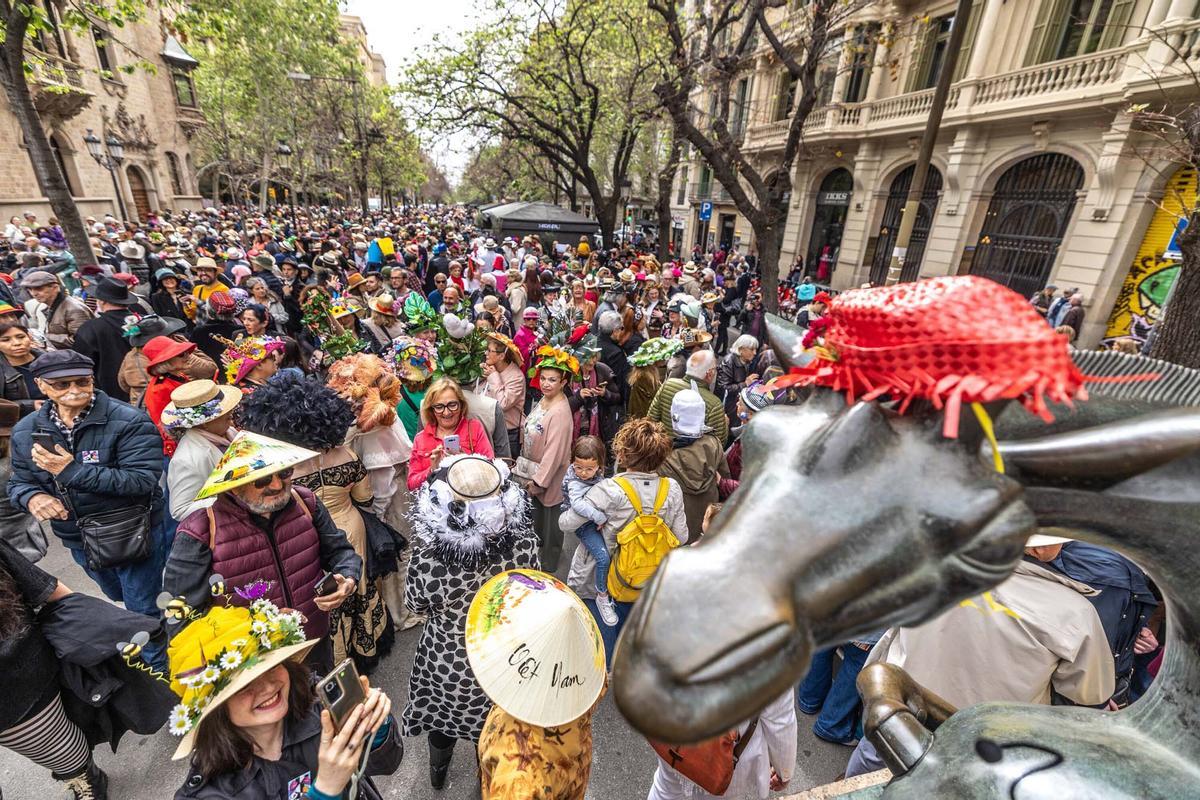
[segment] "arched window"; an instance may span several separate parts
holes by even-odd
[[[167,151],[165,155],[167,160],[171,183],[173,193],[176,195],[184,195],[182,175],[179,160],[175,153]]]
[[[48,137],[49,145],[66,181],[68,189],[73,196],[80,196],[81,193],[73,180],[72,172],[68,167],[67,161],[58,140],[57,135],[52,135]]]

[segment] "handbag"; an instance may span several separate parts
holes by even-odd
[[[739,736],[736,731],[730,731],[719,737],[695,745],[673,746],[650,740],[651,746],[667,764],[711,795],[722,796],[730,785],[736,765],[755,732],[759,720],[756,716],[750,722],[744,733]]]
[[[516,460],[511,473],[511,477],[517,481],[521,486],[526,487],[532,482],[538,470],[539,464],[523,456],[518,456]]]
[[[69,492],[59,484],[59,493],[64,503],[75,517],[77,526],[80,533],[87,567],[93,571],[121,566],[145,560],[151,553],[151,506],[125,506],[81,517],[76,514],[69,498]]]

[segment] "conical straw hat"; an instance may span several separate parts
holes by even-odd
[[[198,500],[207,498],[318,456],[316,452],[281,441],[243,430],[232,442],[224,453],[197,496]]]
[[[580,717],[594,705],[603,688],[606,673],[603,643],[596,623],[580,599],[554,576],[543,572],[521,569],[500,573],[482,586],[470,606],[466,626],[467,655],[478,682],[494,703],[515,718],[532,725],[551,727],[563,725]]]

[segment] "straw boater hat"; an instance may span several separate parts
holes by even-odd
[[[305,638],[300,612],[281,610],[265,596],[270,584],[264,581],[257,581],[249,586],[234,589],[239,597],[250,602],[249,607],[216,604],[201,618],[188,625],[172,639],[168,649],[172,689],[181,699],[171,712],[168,725],[171,733],[182,738],[172,758],[178,760],[187,757],[194,749],[198,728],[205,718],[240,691],[278,665],[290,660],[301,661],[320,640]],[[222,581],[218,576],[213,576],[217,585]]]
[[[288,443],[243,430],[232,442],[220,459],[195,499],[202,500],[275,473],[318,456],[316,452]]]
[[[679,335],[679,339],[683,347],[695,347],[709,342],[712,338],[711,334],[691,328],[684,328]]]
[[[508,350],[511,357],[511,362],[520,366],[523,362],[523,356],[519,348],[511,338],[501,333],[490,330],[487,334],[488,338],[501,344]]]
[[[700,299],[701,305],[706,305],[720,301],[720,294],[710,291],[704,293]]]
[[[553,575],[535,570],[518,569],[500,573],[485,583],[475,595],[468,612],[465,631],[468,660],[480,686],[493,702],[512,717],[531,725],[554,728],[572,722],[592,708],[601,694],[605,681],[605,651],[597,624],[579,598]],[[512,659],[518,651],[528,658],[557,668],[531,672],[519,668],[524,659]]]
[[[204,379],[187,382],[177,387],[171,394],[171,401],[164,409],[161,416],[162,426],[170,432],[186,430],[214,420],[234,410],[240,402],[244,393],[235,386],[219,386],[213,381]]]

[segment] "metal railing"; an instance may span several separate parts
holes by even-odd
[[[31,70],[31,82],[68,87],[75,89],[84,90],[83,69],[80,65],[53,55],[34,50],[27,52],[26,62]]]

